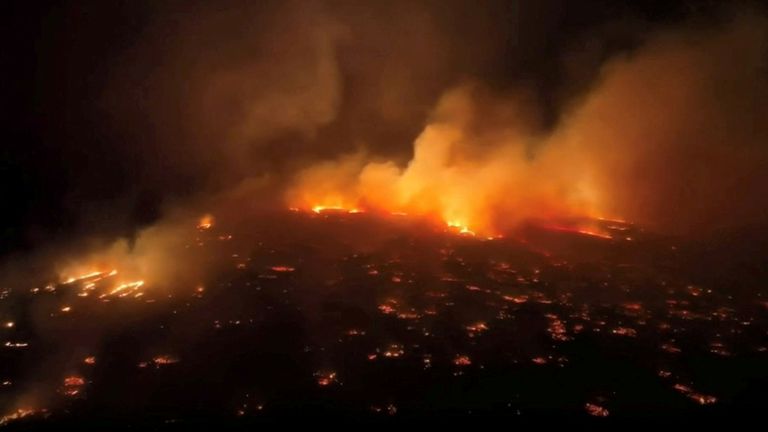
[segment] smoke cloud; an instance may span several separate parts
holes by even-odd
[[[339,206],[414,213],[484,233],[501,233],[531,219],[619,217],[661,232],[691,234],[765,223],[768,217],[759,200],[766,189],[766,18],[762,9],[746,5],[670,6],[661,13],[643,3],[605,8],[602,2],[574,5],[569,2],[388,2],[380,4],[341,1],[227,2],[132,2],[116,8],[69,4],[60,7],[35,38],[36,111],[30,122],[41,145],[17,155],[30,179],[26,198],[10,211],[6,245],[36,248],[54,243],[107,244],[120,237],[128,253],[141,246],[141,230],[173,214],[238,213],[250,206],[294,207]]]
[[[521,88],[515,95],[498,96],[478,86],[460,86],[443,94],[426,126],[414,142],[414,157],[403,166],[390,162],[369,161],[359,154],[313,166],[302,172],[287,199],[296,206],[367,207],[432,215],[452,225],[472,227],[486,233],[506,229],[528,219],[583,217],[621,217],[665,233],[693,234],[768,222],[760,197],[768,185],[766,137],[766,18],[738,13],[716,24],[693,22],[650,33],[638,48],[610,59],[600,69],[593,85],[579,98],[568,105],[551,131],[542,130],[542,107]]]

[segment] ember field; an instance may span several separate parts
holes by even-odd
[[[751,250],[714,261],[708,258],[716,246],[658,237],[622,221],[596,221],[600,234],[533,224],[505,237],[484,239],[403,216],[320,210],[270,213],[248,223],[209,222],[191,228],[180,261],[191,256],[210,272],[197,284],[155,286],[149,281],[121,281],[119,269],[100,271],[57,282],[31,280],[29,286],[6,287],[0,296],[2,328],[0,405],[4,414],[0,423],[9,429],[44,426],[95,425],[108,428],[190,426],[206,423],[237,426],[301,417],[372,421],[424,420],[436,414],[443,419],[507,417],[519,423],[554,415],[561,420],[598,423],[638,417],[677,421],[714,419],[736,414],[756,415],[768,400],[763,388],[768,384],[768,297],[747,281],[759,280],[760,267],[750,267]],[[729,256],[718,249],[712,256]]]

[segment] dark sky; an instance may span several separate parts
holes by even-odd
[[[609,56],[634,49],[647,31],[694,17],[716,16],[723,2],[685,1],[598,0],[325,2],[135,1],[3,1],[0,7],[3,22],[1,42],[3,143],[0,170],[4,206],[0,231],[0,253],[5,254],[80,235],[126,235],[160,216],[163,205],[227,188],[246,177],[269,174],[278,180],[305,162],[356,149],[363,143],[373,154],[407,161],[413,140],[439,95],[448,87],[466,79],[478,81],[501,93],[518,86],[528,88],[539,103],[542,130],[554,125],[563,106],[589,88],[600,65]],[[317,82],[331,73],[336,88]]]

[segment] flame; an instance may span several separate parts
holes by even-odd
[[[601,215],[600,198],[585,167],[568,152],[566,146],[543,146],[533,158],[529,152],[538,144],[527,131],[502,128],[486,135],[478,133],[474,125],[483,121],[480,107],[471,89],[460,88],[446,94],[438,104],[431,123],[427,124],[413,144],[413,157],[405,166],[392,161],[378,161],[363,152],[316,164],[300,172],[286,193],[287,208],[310,209],[316,213],[332,210],[354,213],[362,209],[388,214],[406,214],[428,219],[461,235],[496,238],[523,222],[534,219],[554,222],[574,218],[593,219]],[[509,107],[499,106],[500,115],[506,115]],[[586,230],[584,234],[603,235],[598,231]]]
[[[152,361],[156,366],[168,365],[178,363],[179,359],[171,355],[160,355],[153,358]]]
[[[21,419],[30,416],[40,413],[44,413],[48,411],[44,410],[39,410],[32,408],[18,408],[18,409],[0,417],[0,426],[3,426],[15,420]]]
[[[455,229],[460,234],[466,235],[475,236],[475,232],[469,229],[466,225],[461,222],[457,221],[449,221],[445,224],[450,228]]]
[[[565,232],[605,239],[613,239],[613,237],[609,234],[601,232],[596,229],[576,227],[563,226],[555,225],[547,225],[542,228],[552,231]]]
[[[143,279],[138,281],[130,282],[120,284],[116,286],[107,294],[103,294],[99,297],[102,298],[117,294],[121,297],[123,297],[134,292],[139,288],[144,285]]]
[[[108,272],[104,271],[91,271],[87,273],[74,276],[69,276],[61,282],[65,285],[72,284],[79,282],[88,281],[92,283],[100,280],[106,277],[113,276],[117,274],[117,270],[114,269]]]
[[[207,215],[202,216],[199,221],[196,227],[200,230],[207,230],[211,228],[213,226],[214,220],[213,216],[209,214],[205,214]]]

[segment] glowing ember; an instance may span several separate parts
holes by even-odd
[[[385,413],[391,416],[396,414],[397,412],[397,408],[394,404],[390,404],[385,407],[377,406],[371,406],[371,411],[375,412],[376,413]]]
[[[593,230],[577,228],[562,226],[552,225],[554,226],[545,226],[544,228],[551,231],[570,233],[576,234],[603,239],[614,239],[611,235]]]
[[[396,308],[394,307],[397,305],[397,301],[392,299],[389,299],[384,303],[378,306],[379,311],[380,311],[384,314],[393,314],[397,312]]]
[[[100,295],[100,298],[104,298],[113,295],[118,294],[119,297],[124,297],[135,292],[136,290],[144,285],[144,281],[134,281],[136,282],[131,282],[120,284],[114,287],[109,293]]]
[[[24,408],[20,408],[15,411],[9,414],[0,417],[0,426],[3,426],[13,421],[17,420],[40,413],[41,412],[45,414],[46,410],[39,410]]]
[[[96,357],[94,356],[90,356],[88,357],[87,357],[82,361],[86,364],[90,365],[94,365],[96,362]]]
[[[599,405],[591,403],[585,403],[585,409],[589,415],[600,417],[605,417],[609,416],[609,411],[605,408]]]
[[[294,267],[286,266],[274,266],[270,269],[276,272],[291,272],[295,271],[295,268]]]
[[[618,327],[612,330],[613,334],[630,337],[636,337],[637,333],[635,329],[630,328],[626,327]]]
[[[63,281],[62,284],[71,284],[88,280],[92,281],[96,281],[106,277],[115,275],[118,271],[114,270],[108,272],[94,271],[84,274],[76,276],[72,276]]]
[[[69,376],[64,379],[64,386],[71,387],[77,386],[81,386],[85,384],[85,380],[80,376]]]
[[[388,358],[398,358],[404,355],[405,351],[402,345],[395,344],[391,344],[388,348],[381,353],[383,357]]]
[[[329,386],[338,382],[337,379],[337,373],[330,371],[315,372],[316,381],[319,386],[324,387]]]
[[[695,391],[689,386],[682,384],[675,384],[673,387],[675,390],[685,395],[696,402],[702,405],[706,405],[713,404],[717,402],[717,398],[713,396],[709,395],[702,394]]]
[[[701,405],[708,405],[713,404],[717,402],[717,398],[713,396],[709,395],[705,395],[700,393],[693,392],[688,395],[690,398]]]
[[[363,336],[367,333],[365,331],[356,329],[349,329],[351,330],[347,330],[346,333],[349,336]]]
[[[457,355],[454,359],[453,361],[454,365],[462,367],[471,365],[472,363],[471,359],[466,355]]]
[[[179,362],[179,359],[173,356],[169,355],[161,355],[153,358],[153,362],[156,366],[160,366],[174,364]]]
[[[565,323],[559,319],[556,315],[548,314],[547,317],[550,321],[549,325],[547,330],[553,340],[562,342],[567,341],[571,339],[567,334]]]
[[[661,345],[661,349],[666,352],[673,354],[677,354],[681,353],[681,349],[673,344],[671,343],[666,343],[668,344],[663,344]]]
[[[352,214],[362,213],[363,210],[356,208],[346,208],[342,206],[335,206],[331,205],[327,206],[317,205],[311,208],[312,212],[319,214],[323,212],[331,211],[340,212],[344,212]]]
[[[214,220],[213,216],[209,214],[205,214],[198,222],[197,227],[200,230],[207,230],[211,228],[213,226]]]
[[[80,376],[71,376],[64,378],[63,387],[59,389],[59,392],[65,396],[70,397],[75,397],[80,396],[82,392],[82,388],[85,384],[84,378]]]
[[[516,296],[508,296],[506,295],[501,297],[505,300],[513,302],[519,304],[526,303],[528,300],[528,296],[524,295]]]
[[[490,328],[483,322],[479,322],[474,324],[473,324],[466,327],[470,336],[474,336],[480,333],[487,331]]]
[[[4,345],[9,348],[24,348],[30,345],[26,342],[18,342],[6,341]]]

